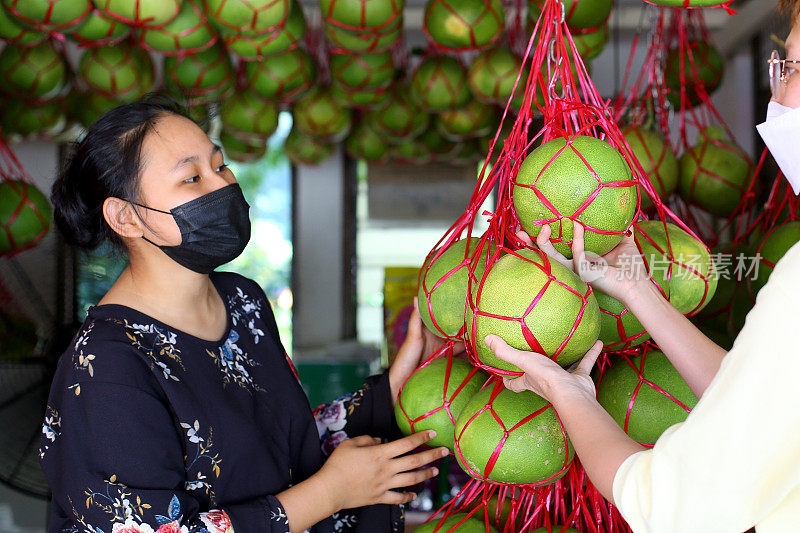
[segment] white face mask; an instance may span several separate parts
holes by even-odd
[[[768,105],[766,121],[756,126],[758,132],[786,178],[796,195],[800,193],[800,107],[794,108],[784,106],[771,100]]]

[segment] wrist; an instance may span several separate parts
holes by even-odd
[[[630,309],[644,305],[651,305],[654,300],[663,299],[663,295],[660,292],[655,282],[649,277],[637,280],[629,290],[619,299]]]
[[[585,387],[575,384],[571,385],[551,388],[547,393],[547,399],[552,404],[556,411],[570,408],[569,406],[576,404],[596,403],[596,395],[594,390],[589,390],[589,387]]]
[[[342,500],[345,495],[344,491],[334,490],[335,485],[331,481],[329,473],[324,466],[306,481],[314,487],[314,491],[318,496],[317,500],[328,512],[327,516],[334,514],[344,508],[344,503]]]

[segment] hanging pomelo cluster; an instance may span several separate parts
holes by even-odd
[[[56,31],[63,33],[70,32],[82,23],[92,8],[92,0],[2,0],[2,7],[14,18],[18,20],[21,26],[31,28],[37,31],[46,33]]]
[[[718,88],[721,83],[724,71],[724,64],[721,56],[709,42],[694,40],[672,49],[667,57],[665,71],[666,82],[669,92],[667,96],[674,107],[679,108],[683,105],[690,107],[696,106],[703,101],[700,91],[709,96]]]
[[[528,74],[527,69],[520,75],[520,70],[522,66],[522,59],[505,47],[497,47],[486,50],[477,56],[469,68],[467,76],[469,87],[476,98],[486,103],[500,105],[504,107],[511,96],[518,76],[521,78],[518,84],[517,95],[521,97]]]
[[[376,162],[384,160],[388,153],[389,149],[389,145],[383,136],[377,133],[371,125],[367,122],[361,120],[353,129],[345,141],[345,149],[350,156],[356,159],[362,159],[369,162]]]
[[[229,132],[223,129],[219,135],[219,140],[227,158],[237,162],[244,163],[257,160],[265,155],[267,145],[265,139],[258,137],[244,137],[234,133]]]
[[[290,10],[285,22],[274,30],[264,33],[248,32],[226,33],[222,36],[226,45],[230,51],[238,55],[244,61],[255,61],[265,57],[295,49],[303,38],[306,32],[306,22],[302,7],[297,0],[291,0]]]
[[[749,190],[754,173],[754,167],[748,156],[734,143],[725,139],[725,132],[720,128],[709,127],[700,132],[697,143],[683,154],[680,159],[680,176],[679,195],[689,203],[697,205],[709,213],[721,217],[729,217],[741,202],[745,192]]]
[[[215,44],[218,38],[210,26],[206,13],[200,0],[184,0],[184,3],[178,15],[168,23],[156,28],[144,28],[141,33],[141,43],[144,48],[168,55],[190,54],[204,50]]]
[[[93,0],[96,7],[112,18],[119,20],[132,26],[147,28],[160,27],[168,23],[176,17],[180,11],[182,4],[182,0],[138,0],[134,1],[126,0]]]
[[[4,139],[0,138],[0,255],[17,253],[38,244],[47,232],[51,223],[51,207],[45,195],[31,183],[30,178],[25,172]]]
[[[34,46],[8,45],[0,53],[0,90],[10,96],[45,100],[54,97],[63,89],[67,79],[68,65],[64,54],[54,46],[51,41],[44,41]]]
[[[110,46],[119,43],[128,37],[131,29],[128,25],[120,21],[109,16],[95,7],[86,17],[85,21],[78,27],[68,34],[69,37],[79,43],[84,47],[91,47]]]
[[[645,445],[653,445],[665,430],[674,424],[684,421],[697,403],[697,399],[662,351],[644,349],[636,357],[622,354],[607,368],[603,371],[597,386],[597,397],[598,401],[631,438]]]
[[[404,0],[319,0],[325,27],[325,34],[336,52],[379,52],[387,50],[398,40],[402,32]]]
[[[376,130],[394,142],[399,142],[406,138],[413,138],[422,133],[429,124],[429,116],[411,97],[406,85],[397,85],[390,91],[388,102],[379,108],[367,115]]]
[[[438,128],[448,138],[455,140],[461,140],[467,138],[477,138],[489,135],[496,124],[496,115],[494,107],[472,98],[465,106],[456,109],[446,110],[439,113],[436,120]]]
[[[269,61],[248,62],[244,65],[244,69],[248,87],[254,92],[267,99],[277,102],[290,102],[294,101],[307,92],[314,83],[317,69],[313,59],[304,49],[297,48],[269,58]]]
[[[481,49],[494,43],[502,33],[505,25],[505,14],[502,0],[428,0],[425,11],[423,29],[431,40],[440,48],[451,51],[474,50]]]
[[[339,104],[332,94],[330,88],[316,87],[297,101],[293,107],[295,124],[299,131],[311,136],[331,142],[337,142],[343,140],[351,129],[352,111]]]
[[[166,87],[170,93],[197,101],[214,101],[221,98],[233,89],[235,75],[229,54],[218,44],[201,52],[189,55],[174,57],[165,57],[163,70]]]
[[[333,83],[344,90],[356,92],[361,90],[386,88],[392,83],[396,72],[391,52],[380,52],[378,53],[352,54],[332,54],[330,64],[331,74]]]
[[[295,125],[287,137],[284,147],[287,156],[293,163],[314,166],[319,164],[327,159],[333,154],[334,148],[334,144],[330,142],[321,140],[309,135],[302,133]]]
[[[235,134],[241,138],[257,138],[264,142],[273,134],[278,125],[278,110],[276,105],[249,91],[239,91],[221,101],[219,108],[219,115],[223,129],[230,134]]]
[[[453,57],[441,55],[435,55],[422,60],[413,75],[411,82],[411,90],[414,97],[423,107],[430,111],[435,112],[462,107],[470,100],[471,96],[467,80],[467,71],[461,63]]]
[[[90,88],[101,93],[119,100],[127,101],[134,100],[144,95],[152,90],[155,80],[155,71],[150,55],[145,51],[128,43],[121,43],[112,47],[87,48],[80,60],[79,71],[82,81]]]

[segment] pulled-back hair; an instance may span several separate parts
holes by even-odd
[[[94,248],[107,239],[120,246],[122,241],[104,219],[102,209],[105,198],[114,197],[129,200],[137,199],[141,165],[141,148],[146,135],[162,116],[171,114],[188,117],[186,111],[173,100],[162,96],[147,96],[138,101],[121,105],[112,109],[91,125],[83,138],[74,145],[72,152],[54,185],[51,193],[54,221],[67,242],[79,247]]]
[[[797,17],[800,10],[800,0],[779,0],[779,7],[781,12],[792,15],[791,16],[792,25],[796,22]]]

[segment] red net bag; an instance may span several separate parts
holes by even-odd
[[[39,0],[34,2],[30,0],[9,0],[3,3],[3,8],[29,28],[41,32],[64,32],[69,31],[82,24],[92,9],[92,2],[85,0]]]
[[[48,232],[51,223],[52,211],[49,203],[44,193],[34,186],[29,175],[19,162],[4,138],[0,135],[0,256],[10,256],[36,246]]]

